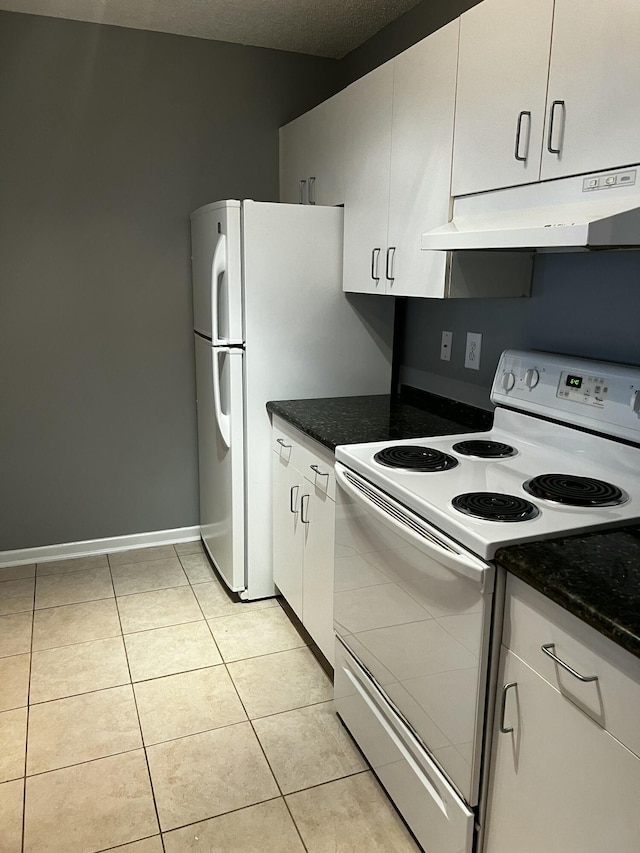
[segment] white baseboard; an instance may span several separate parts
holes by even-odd
[[[200,539],[200,526],[187,527],[98,539],[7,551],[0,551],[0,568],[51,561],[61,559],[93,555],[108,552],[123,551],[142,547],[195,541]]]

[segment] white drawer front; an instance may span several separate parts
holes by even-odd
[[[402,722],[392,711],[356,662],[337,641],[335,669],[335,707],[393,801],[424,850],[442,853],[470,853],[473,841],[474,816]]]
[[[640,706],[640,660],[516,577],[509,575],[507,581],[507,594],[504,621],[503,643],[547,681],[636,754],[640,756],[640,728],[638,724],[638,710]],[[541,647],[553,644],[548,650],[584,677],[597,676],[597,680],[582,682],[543,652]]]
[[[284,459],[291,464],[311,482],[317,490],[326,494],[335,499],[334,455],[330,451],[277,416],[273,416],[272,447]]]

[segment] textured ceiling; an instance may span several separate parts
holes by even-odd
[[[278,49],[334,58],[340,58],[417,4],[420,0],[0,0],[0,9],[12,11],[141,29]]]

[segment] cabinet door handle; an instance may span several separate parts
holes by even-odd
[[[378,272],[379,257],[381,249],[377,247],[372,250],[371,257],[371,278],[378,284],[380,278]]]
[[[394,279],[394,263],[396,247],[390,247],[387,249],[386,262],[386,266],[385,275],[387,280],[393,283]]]
[[[529,143],[529,139],[527,135],[527,139],[526,153],[524,156],[520,155],[520,145],[522,129],[522,122],[524,117],[527,116],[529,120],[529,129],[530,131],[531,111],[521,111],[518,117],[516,133],[514,157],[518,161],[523,162],[527,162]]]
[[[305,204],[305,195],[306,191],[307,183],[305,179],[301,179],[299,182],[299,204]]]
[[[308,509],[310,496],[311,495],[307,494],[302,496],[300,506],[300,518],[303,524],[309,524]]]
[[[505,734],[513,732],[513,726],[505,726],[506,701],[509,689],[518,687],[516,682],[510,682],[503,686],[501,713],[500,732]]]
[[[553,133],[556,107],[562,107],[564,112],[565,106],[565,100],[555,100],[551,103],[549,118],[549,128],[547,142],[547,148],[550,153],[559,155],[561,152],[561,147],[555,148],[552,145]]]
[[[329,477],[329,473],[328,472],[324,472],[316,465],[311,463],[310,468],[310,469],[314,471],[318,476]]]
[[[291,449],[292,445],[285,443],[285,441],[281,438],[277,438],[277,443],[286,449]]]
[[[316,204],[315,195],[315,187],[316,177],[309,177],[308,182],[308,202],[311,206]]]
[[[554,654],[555,647],[555,643],[550,643],[541,646],[541,651],[550,658],[557,664],[581,682],[589,682],[598,681],[598,675],[586,676],[582,675]]]
[[[298,512],[296,508],[299,486],[295,485],[290,488],[290,512],[294,514],[294,516]]]

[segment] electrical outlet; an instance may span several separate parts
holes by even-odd
[[[466,338],[465,362],[464,367],[470,369],[479,370],[480,366],[481,350],[482,334],[478,333],[468,332]]]
[[[448,331],[443,331],[441,341],[440,360],[449,361],[451,360],[452,332]]]

